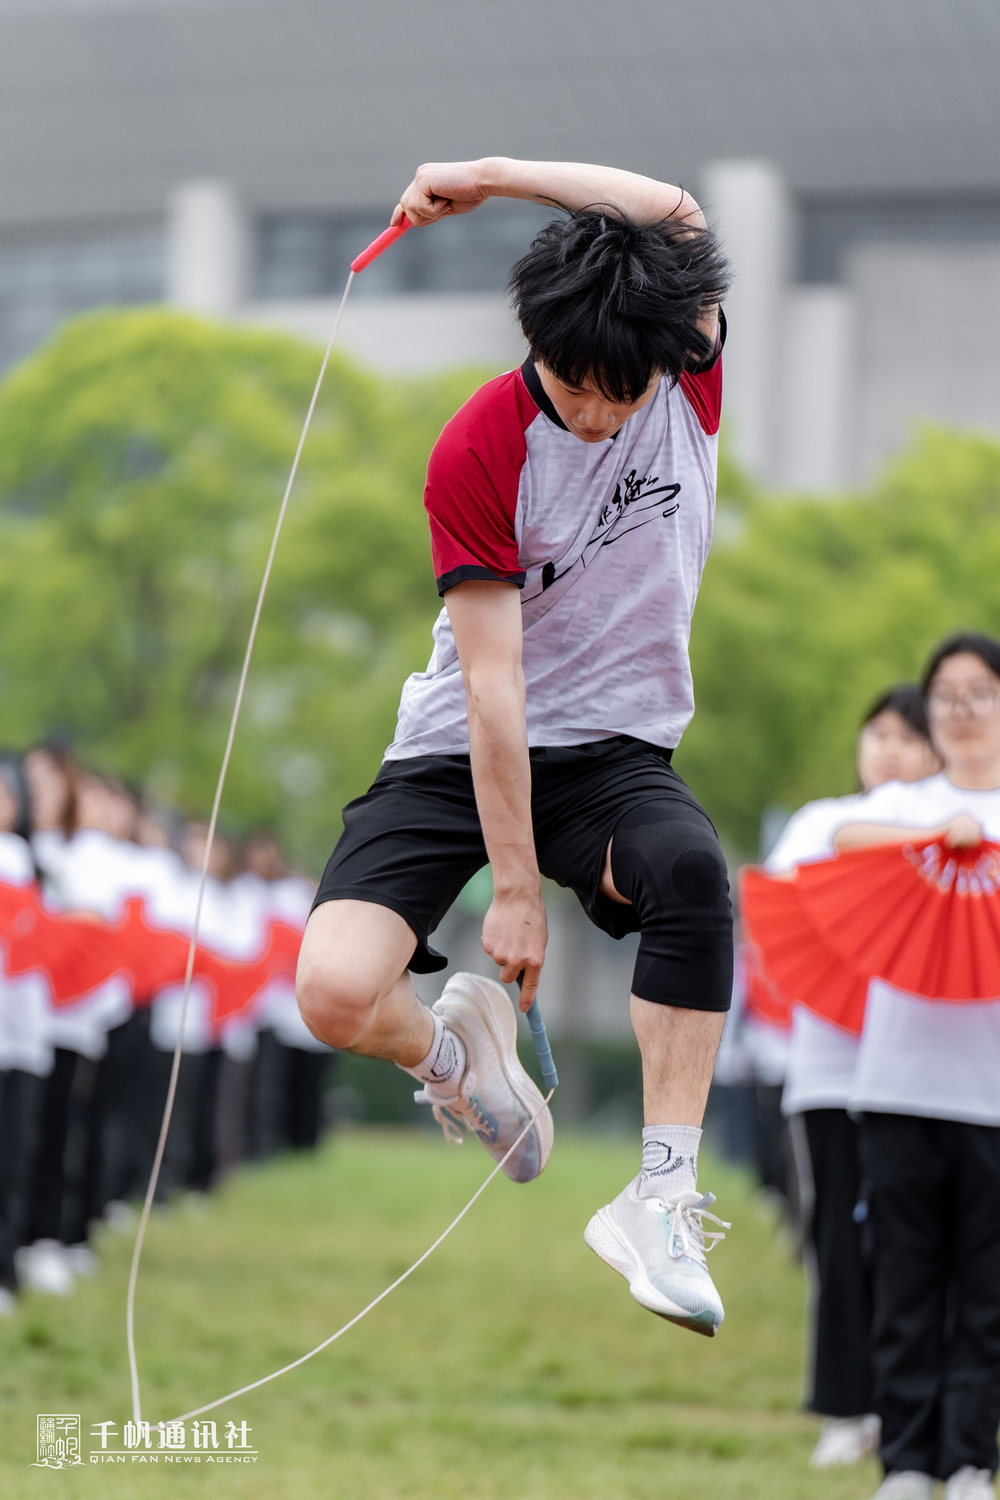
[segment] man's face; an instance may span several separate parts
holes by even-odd
[[[629,404],[614,403],[603,393],[589,377],[580,387],[568,386],[557,378],[544,364],[536,359],[535,366],[543,387],[560,418],[571,433],[584,442],[595,443],[611,439],[632,415],[642,409],[655,396],[661,377],[657,374],[640,398]]]

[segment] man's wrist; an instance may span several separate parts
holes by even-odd
[[[495,156],[479,159],[476,164],[476,180],[481,189],[489,196],[517,196],[510,191],[513,183],[513,161],[508,158]]]
[[[541,877],[535,862],[526,861],[508,869],[498,870],[494,863],[493,870],[493,887],[495,899],[502,901],[522,899],[536,900],[541,897]]]

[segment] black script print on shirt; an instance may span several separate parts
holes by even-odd
[[[590,549],[606,547],[659,518],[667,519],[680,509],[679,495],[681,488],[679,482],[649,489],[644,487],[658,484],[658,476],[636,477],[637,470],[633,470],[617,483],[613,497],[603,508],[591,539],[586,545],[582,559],[584,567],[595,555]],[[556,575],[554,562],[549,561],[542,568],[542,590],[547,590],[562,574]]]
[[[681,488],[680,483],[658,485],[658,476],[637,477],[633,469],[616,487],[611,501],[603,508],[593,535],[585,550],[585,557],[590,548],[611,545],[631,532],[660,518],[668,518],[678,511],[680,502],[676,500]]]

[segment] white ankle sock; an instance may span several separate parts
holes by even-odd
[[[697,1190],[697,1155],[702,1131],[695,1127],[672,1124],[645,1126],[641,1134],[643,1142],[640,1193],[655,1193],[665,1199],[681,1192]]]
[[[423,1083],[445,1092],[450,1090],[456,1094],[466,1067],[466,1051],[464,1043],[458,1035],[446,1027],[441,1018],[432,1012],[434,1034],[429,1051],[420,1063],[404,1070]]]

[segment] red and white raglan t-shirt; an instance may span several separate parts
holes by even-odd
[[[546,396],[532,361],[484,385],[445,427],[430,457],[425,495],[439,594],[467,579],[510,581],[520,586],[529,746],[567,746],[626,734],[663,747],[676,747],[695,710],[687,645],[693,609],[712,535],[722,383],[720,357],[707,372],[684,374],[673,388],[664,377],[654,397],[609,440],[587,444],[566,429]],[[443,609],[433,629],[434,648],[426,670],[410,676],[403,689],[394,739],[386,758],[469,753],[466,696],[449,616]]]

